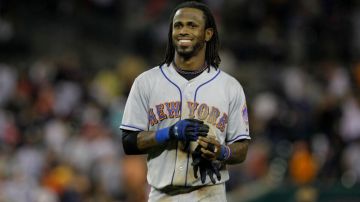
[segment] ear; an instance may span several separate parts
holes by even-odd
[[[207,28],[205,31],[205,40],[206,42],[210,41],[212,37],[214,32],[213,28]]]

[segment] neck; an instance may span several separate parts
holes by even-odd
[[[182,70],[190,71],[194,71],[199,70],[203,68],[205,64],[205,51],[200,51],[199,54],[189,58],[186,58],[181,56],[177,53],[175,53],[174,62],[177,67]]]

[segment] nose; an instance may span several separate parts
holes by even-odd
[[[179,34],[182,35],[187,35],[188,33],[188,28],[187,30],[186,26],[182,27],[179,31]]]

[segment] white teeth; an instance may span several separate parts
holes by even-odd
[[[178,41],[182,43],[184,42],[187,43],[192,41],[187,39],[186,39],[182,39]]]

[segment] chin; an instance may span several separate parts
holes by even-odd
[[[178,55],[182,56],[180,57],[188,58],[192,57],[194,55],[193,52],[178,52]]]
[[[179,48],[176,49],[177,54],[181,56],[182,57],[189,58],[193,56],[194,55],[194,51],[192,50],[186,50]]]

